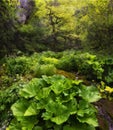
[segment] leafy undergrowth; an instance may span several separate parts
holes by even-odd
[[[97,101],[101,98],[99,97],[112,99],[113,88],[111,87],[113,82],[112,77],[112,72],[113,62],[112,58],[103,59],[89,53],[84,53],[72,51],[67,51],[55,53],[50,51],[47,52],[35,53],[31,56],[19,56],[15,57],[13,56],[7,57],[1,60],[0,67],[0,112],[0,123],[1,121],[0,127],[4,126],[11,130],[33,130],[45,130],[49,129],[60,130],[75,130],[75,128],[78,130],[93,130],[98,126],[98,122],[96,116],[97,111],[95,107],[92,103]]]
[[[25,129],[32,130],[39,129],[39,128],[43,130],[44,129],[61,129],[66,130],[67,128],[70,129],[74,129],[76,128],[76,124],[73,120],[73,118],[80,124],[83,126],[78,126],[77,130],[83,129],[85,125],[85,130],[90,129],[95,129],[95,127],[99,125],[98,124],[95,113],[96,113],[96,109],[94,107],[91,103],[96,101],[101,98],[100,97],[98,91],[95,87],[91,86],[87,87],[85,85],[81,84],[81,80],[71,80],[62,76],[56,75],[52,75],[54,76],[42,76],[42,78],[34,78],[19,91],[20,98],[13,104],[11,108],[13,112],[13,114],[16,118],[13,119],[9,127],[9,129]]]

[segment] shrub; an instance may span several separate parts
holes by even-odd
[[[103,76],[105,77],[105,81],[109,84],[113,83],[113,70],[111,70],[111,72],[110,70],[106,76]]]
[[[22,75],[28,72],[29,72],[30,67],[31,65],[31,63],[27,57],[23,56],[22,57],[18,57],[12,58],[11,57],[8,59],[6,61],[7,69],[6,67],[7,71],[7,74],[13,76],[15,76],[17,74],[22,74]]]
[[[108,58],[104,59],[103,69],[104,67],[103,81],[104,79],[106,83],[111,84],[113,83],[113,68],[112,70],[113,66],[113,59],[111,58]]]
[[[43,75],[48,75],[49,76],[55,74],[56,70],[55,66],[51,64],[44,65],[43,63],[43,65],[37,64],[37,66],[34,70],[34,75],[37,77],[41,77]]]
[[[102,77],[103,71],[104,71],[101,64],[98,60],[96,56],[97,55],[93,55],[88,53],[82,53],[84,54],[76,55],[76,61],[78,65],[77,65],[80,72],[80,73],[84,74],[89,78],[97,79],[101,79]]]
[[[78,70],[77,65],[75,62],[75,55],[71,54],[73,55],[66,55],[61,58],[56,66],[59,70],[60,69],[67,71],[77,71]]]
[[[0,90],[0,128],[4,127],[5,126],[6,127],[9,123],[13,117],[12,113],[10,108],[12,105],[19,97],[18,93],[19,89],[21,89],[23,83],[19,82],[20,83],[16,83],[14,84],[13,82],[13,85],[9,87],[6,87],[8,88],[4,90]]]
[[[17,129],[15,130],[25,129],[34,130],[38,129],[42,130],[44,129],[49,130],[47,129],[61,130],[59,129],[68,130],[66,129],[72,130],[76,129],[80,130],[84,129],[85,130],[95,130],[95,127],[99,125],[98,124],[96,116],[96,110],[94,106],[90,103],[97,101],[100,97],[97,89],[93,86],[86,87],[80,80],[71,80],[63,76],[57,75],[53,75],[55,76],[42,76],[42,78],[35,78],[33,79],[28,83],[19,91],[20,99],[15,102],[11,107],[13,114],[16,118],[14,118],[10,124],[9,128],[10,130]]]
[[[82,54],[74,54],[66,55],[62,57],[57,65],[58,68],[61,69],[68,71],[72,71],[79,72],[81,74],[86,75],[86,77],[95,79],[98,78],[96,79],[101,79],[102,77],[103,71],[104,71],[100,62],[97,58],[96,55],[93,55],[88,53],[84,53]]]
[[[53,57],[46,57],[42,56],[41,60],[40,58],[40,63],[47,64],[54,64],[54,65],[58,64],[58,62],[59,60]]]

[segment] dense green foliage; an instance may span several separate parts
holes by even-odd
[[[112,64],[112,59],[106,57],[105,59],[101,58],[97,58],[96,55],[84,52],[84,53],[73,51],[67,51],[55,53],[56,52],[47,51],[49,52],[38,53],[34,53],[31,57],[25,56],[9,57],[5,58],[1,61],[0,82],[1,87],[0,94],[0,102],[1,126],[5,125],[6,126],[10,124],[10,130],[17,129],[21,130],[23,126],[28,127],[29,123],[29,129],[35,128],[45,129],[43,128],[50,129],[48,128],[61,129],[72,129],[77,128],[78,130],[85,126],[86,129],[94,129],[97,124],[97,120],[95,116],[96,112],[95,107],[91,103],[96,101],[99,97],[99,90],[102,97],[112,99],[112,95],[113,91],[112,87],[110,87],[113,81],[111,76]],[[37,105],[41,103],[41,107],[37,106]],[[23,115],[26,113],[31,115]],[[13,110],[11,112],[10,106]],[[60,116],[63,114],[63,117]],[[73,118],[75,121],[74,123]],[[25,107],[25,109],[22,108]]]
[[[43,78],[33,78],[29,83],[24,85],[23,89],[19,91],[20,97],[20,98],[11,108],[15,117],[16,117],[17,121],[17,123],[15,122],[15,118],[14,120],[9,127],[9,129],[13,130],[14,129],[23,129],[34,130],[38,128],[43,129],[61,129],[65,130],[68,126],[69,129],[74,129],[76,128],[76,124],[77,123],[73,122],[73,118],[79,121],[79,125],[82,125],[77,128],[78,129],[83,129],[85,125],[85,130],[89,129],[94,129],[94,127],[98,126],[98,125],[95,114],[96,110],[90,103],[93,102],[97,101],[100,97],[98,92],[96,88],[92,86],[87,87],[83,85],[82,85],[80,80],[71,80],[64,77],[64,76],[55,75],[51,77],[43,76],[41,77]]]
[[[92,0],[85,5],[87,6],[82,7],[82,8],[77,15],[77,13],[75,14],[79,17],[77,18],[79,22],[78,27],[78,33],[81,35],[84,41],[85,42],[87,42],[86,46],[89,45],[88,47],[94,48],[97,49],[103,49],[107,48],[112,47],[113,39],[112,35],[111,34],[113,31],[113,21],[112,23],[113,15],[113,5],[112,1],[108,0]],[[81,34],[81,30],[83,32],[82,35]],[[109,46],[107,45],[109,44]]]
[[[35,51],[50,50],[61,51],[68,48],[85,49],[89,50],[91,49],[106,50],[107,53],[111,54],[113,46],[112,47],[113,39],[112,35],[113,31],[113,2],[110,0],[85,0],[87,1],[79,0],[72,1],[64,0],[46,0],[48,1],[42,0],[30,0],[25,7],[18,2],[14,2],[9,0],[7,3],[2,0],[0,5],[1,11],[1,20],[0,24],[1,30],[0,38],[2,41],[1,45],[2,49],[11,53],[20,50],[27,53],[31,53]]]
[[[45,130],[49,129],[60,130],[82,130],[95,130],[98,125],[97,118],[96,119],[97,111],[94,104],[101,98],[105,98],[111,100],[113,99],[113,46],[113,0],[37,0],[1,0],[0,3],[0,129],[16,130]]]
[[[13,1],[8,0],[4,1],[6,0],[1,0],[0,3],[0,11],[1,9],[0,14],[0,49],[1,47],[0,52],[0,57],[3,55],[1,54],[6,55],[3,53],[8,53],[8,52],[10,53],[13,49],[14,45],[15,46],[13,42],[14,41],[15,25],[14,26],[15,18],[15,14],[14,16],[15,10],[16,0],[12,2]]]
[[[92,55],[88,53],[82,53],[84,54],[79,53],[81,54],[71,54],[70,56],[66,55],[68,56],[63,56],[60,61],[58,65],[58,68],[63,69],[67,71],[77,71],[77,72],[82,74],[86,76],[88,79],[88,77],[90,78],[94,77],[93,78],[101,79],[102,78],[102,74],[104,70],[103,69],[101,63],[99,63],[99,61],[97,59],[96,55]]]

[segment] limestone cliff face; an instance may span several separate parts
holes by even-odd
[[[35,7],[35,3],[34,0],[18,0],[20,4],[19,5],[17,11],[17,18],[19,23],[24,23],[22,24],[26,23],[26,22],[29,18],[32,12],[34,7]]]

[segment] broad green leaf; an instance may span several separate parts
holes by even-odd
[[[37,109],[45,109],[48,103],[51,102],[52,99],[49,95],[48,97],[44,99],[40,99],[38,103],[37,104]]]
[[[54,92],[55,94],[59,94],[65,90],[67,90],[73,87],[71,82],[72,81],[66,78],[64,79],[62,81],[62,79],[53,83],[51,86],[51,88]]]
[[[77,96],[78,92],[77,93],[77,89],[75,89],[74,85],[73,87],[69,89],[67,87],[66,90],[64,90],[61,94],[56,97],[56,101],[60,103],[65,103],[70,101],[76,98],[74,97]]]
[[[58,125],[62,124],[68,120],[69,116],[70,116],[68,112],[64,112],[66,113],[62,113],[60,116],[60,114],[55,116],[50,119],[51,121],[56,123]]]
[[[95,127],[99,126],[98,125],[98,121],[95,114],[91,114],[93,115],[88,116],[90,115],[86,115],[83,117],[78,116],[77,118],[80,122],[85,123],[86,123]]]
[[[59,94],[64,90],[64,86],[63,81],[58,81],[60,82],[55,82],[51,87],[51,88],[54,92],[55,94]]]
[[[99,125],[98,124],[97,120],[96,115],[95,115],[97,110],[96,109],[93,105],[83,100],[82,99],[79,103],[79,105],[77,113],[77,118],[80,122],[85,123],[86,123],[95,127]]]
[[[73,99],[65,101],[64,103],[64,101],[62,102],[65,107],[66,105],[68,112],[66,113],[69,113],[71,115],[76,114],[77,110],[77,105],[78,107],[76,99],[74,97]],[[59,103],[60,103],[60,102],[59,101]]]
[[[80,80],[73,80],[72,83],[76,85],[78,85],[84,81]]]
[[[24,87],[21,91],[20,89],[20,95],[24,97],[25,98],[30,98],[36,96],[39,91],[44,85],[44,84],[43,80],[35,78],[33,79],[26,85]]]
[[[56,115],[62,114],[63,113],[67,111],[69,109],[67,107],[60,103],[54,102],[52,99],[48,101],[48,103],[45,108],[46,110],[51,112],[55,114]]]
[[[48,100],[45,100],[41,99],[40,102],[37,103],[37,109],[39,110],[40,109],[44,109],[46,105],[48,102]]]
[[[77,110],[77,103],[76,99],[74,99],[69,102],[67,102],[67,105],[66,105],[70,114],[71,115],[76,114]]]
[[[41,77],[45,80],[43,81],[45,81],[49,84],[54,84],[52,83],[59,82],[61,79],[62,81],[66,79],[65,77],[61,75],[57,75],[49,76],[48,77],[44,75],[44,76]]]
[[[29,105],[29,102],[26,100],[19,100],[14,104],[12,105],[11,110],[13,111],[13,115],[18,116],[23,116],[25,112]]]
[[[39,100],[43,98],[47,98],[51,90],[48,86],[47,88],[44,88],[40,89],[35,97],[38,101]]]
[[[69,116],[69,113],[63,113],[62,115],[58,115],[54,117],[51,118],[51,121],[57,123],[55,124],[60,125],[68,120]]]
[[[85,100],[88,102],[94,102],[98,101],[101,97],[99,93],[99,92],[96,87],[92,86],[87,86],[89,87],[85,86],[80,86],[79,92],[79,96],[80,96]]]
[[[44,120],[48,120],[52,118],[53,114],[52,112],[47,111],[43,113],[42,116]]]
[[[20,122],[18,122],[15,118],[13,119],[12,119],[9,126],[8,127],[9,130],[21,130],[21,126]],[[6,130],[7,130],[7,129],[6,128]]]
[[[44,119],[49,119],[53,122],[54,122],[59,125],[60,124],[64,123],[68,118],[70,114],[69,115],[68,108],[67,107],[59,103],[57,103],[51,100],[51,102],[50,100],[46,107],[46,112],[44,113],[43,114]]]
[[[46,98],[47,98],[51,90],[49,89],[51,88],[42,88],[42,92],[43,96],[41,97]]]
[[[24,116],[24,114],[29,105],[29,102],[25,100],[20,100],[16,102],[11,108],[13,112],[13,113],[17,118],[17,119],[21,124],[24,130],[25,129],[28,128],[26,129],[31,130],[36,122],[37,122],[37,118],[34,116]]]
[[[37,110],[37,104],[35,103],[34,103],[30,104],[30,105],[27,109],[24,114],[24,116],[31,116],[36,115],[40,112]]]
[[[85,114],[89,115],[93,115],[91,114],[96,113],[96,109],[93,105],[89,103],[84,100],[80,100],[82,101],[79,101],[77,115],[83,117],[84,117]]]
[[[38,123],[37,116],[29,116],[27,117],[23,117],[20,121],[23,128],[28,130],[32,130],[35,124]]]

